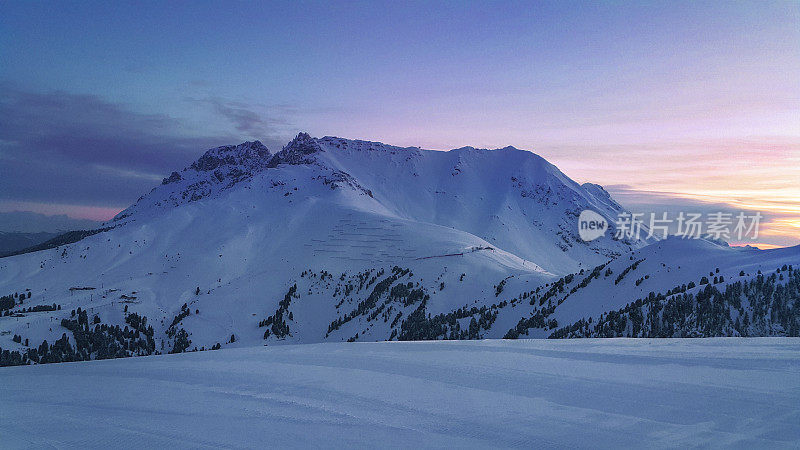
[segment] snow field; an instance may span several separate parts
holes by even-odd
[[[152,357],[6,368],[0,370],[0,434],[3,448],[42,447],[281,447],[463,447],[544,448],[673,447],[796,448],[800,443],[800,340],[788,338],[723,339],[691,340],[622,339],[553,341],[543,340],[431,342],[334,343],[245,348]]]

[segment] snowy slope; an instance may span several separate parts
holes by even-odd
[[[393,220],[399,219],[445,226],[475,235],[498,247],[538,264],[550,272],[564,274],[642,246],[643,242],[615,241],[608,235],[587,244],[577,237],[576,219],[582,210],[591,208],[612,221],[622,209],[600,186],[587,184],[582,187],[537,155],[511,147],[495,150],[464,148],[443,152],[390,146],[381,143],[328,137],[317,139],[303,133],[274,155],[258,141],[209,150],[196,162],[165,179],[163,183],[116,217],[110,224],[146,220],[176,206],[199,201],[228,201],[226,194],[232,190],[249,192],[244,200],[254,204],[266,203],[260,195],[279,186],[286,193],[295,194],[295,203],[309,199],[309,193],[294,190],[321,184],[333,188],[342,188],[356,194],[347,207],[371,211]],[[329,201],[324,194],[314,193],[311,199]]]
[[[794,267],[794,271],[788,270],[783,273],[788,277],[790,272],[795,273],[800,264],[800,246],[766,250],[761,250],[750,247],[730,247],[705,240],[671,238],[650,245],[597,267],[598,271],[587,270],[564,278],[563,288],[553,289],[553,285],[543,287],[535,296],[534,305],[524,304],[532,312],[545,310],[547,305],[553,305],[553,311],[547,314],[547,320],[554,320],[560,326],[568,325],[582,319],[594,318],[595,323],[601,314],[620,309],[640,299],[646,299],[652,294],[663,294],[670,298],[669,292],[696,294],[709,285],[702,284],[703,276],[718,290],[724,291],[727,286],[737,283],[752,283],[757,281],[760,273],[765,276],[776,274],[780,279],[777,284],[781,284],[788,280],[780,276],[781,268]],[[503,325],[497,326],[486,337],[500,337],[519,320],[519,312],[503,311],[497,322]],[[531,328],[527,335],[532,337],[549,337],[553,330],[549,327]],[[511,286],[506,295],[519,297],[522,289]],[[800,309],[800,298],[793,298],[796,304]],[[544,297],[547,303],[540,304]],[[555,294],[548,296],[547,291]]]
[[[766,250],[761,250],[749,247],[729,247],[703,240],[687,240],[672,238],[644,248],[631,254],[627,260],[622,258],[609,265],[613,275],[596,280],[562,305],[555,317],[563,322],[576,320],[581,317],[596,316],[603,312],[622,307],[628,302],[645,297],[651,292],[662,292],[692,281],[699,286],[702,277],[723,276],[726,280],[722,285],[742,279],[751,279],[760,270],[765,273],[773,273],[782,266],[800,263],[800,246]],[[618,276],[638,259],[642,261],[635,270],[630,271],[619,283],[614,284]],[[642,280],[646,273],[650,277]],[[739,275],[743,270],[745,275]],[[636,280],[641,280],[637,286]]]
[[[552,277],[533,264],[498,249],[475,251],[469,249],[489,247],[488,243],[468,233],[436,225],[399,220],[389,221],[384,216],[348,207],[356,194],[348,190],[332,190],[323,184],[307,186],[297,193],[280,185],[272,188],[269,183],[262,187],[265,202],[253,205],[248,191],[231,192],[223,202],[194,202],[169,210],[142,223],[136,222],[89,238],[67,247],[0,260],[0,283],[16,286],[3,291],[12,292],[31,288],[33,296],[28,305],[58,303],[63,311],[46,315],[55,325],[79,305],[110,323],[120,323],[124,307],[147,317],[156,329],[163,333],[186,302],[194,314],[184,324],[198,347],[224,343],[233,333],[246,342],[260,342],[263,331],[255,326],[264,315],[273,313],[288,286],[306,269],[353,273],[364,268],[400,265],[416,270],[418,279],[433,281],[443,270],[471,274],[466,282],[476,289],[491,285],[511,273],[529,273],[540,279]],[[36,343],[61,337],[61,327],[27,327],[31,320],[42,321],[45,312],[17,318],[3,318],[4,329],[23,335]],[[304,166],[281,172],[287,183],[309,171]],[[417,259],[466,252],[463,256]],[[73,287],[94,287],[94,290],[68,290]],[[294,195],[309,195],[302,201],[294,201]],[[326,195],[328,202],[313,198]]]
[[[366,141],[354,141],[327,137],[318,141],[323,150],[318,157],[325,164],[349,173],[372,192],[375,198],[392,213],[404,218],[448,226],[475,234],[497,246],[534,262],[554,273],[568,273],[585,265],[603,262],[611,257],[641,246],[641,243],[625,243],[612,240],[609,235],[589,243],[578,240],[576,222],[581,211],[590,208],[605,216],[612,223],[622,209],[601,187],[594,185],[580,186],[538,155],[510,147],[490,151],[467,147],[444,152],[432,152],[414,148],[404,149]]]
[[[0,295],[23,293],[24,300],[0,320],[0,348],[24,353],[46,341],[51,345],[63,336],[73,347],[80,334],[87,347],[83,359],[104,353],[96,345],[111,345],[111,354],[139,354],[137,340],[152,340],[155,352],[226,346],[323,341],[500,337],[550,304],[530,305],[529,292],[545,293],[555,282],[571,275],[568,290],[580,283],[593,268],[615,258],[609,265],[617,275],[638,259],[651,277],[640,283],[634,274],[615,284],[616,275],[593,279],[573,295],[553,295],[545,326],[528,330],[530,336],[547,337],[555,326],[617,309],[651,291],[658,292],[695,279],[716,267],[724,268],[726,278],[759,265],[774,271],[778,263],[800,264],[797,248],[764,252],[723,248],[701,241],[689,243],[620,242],[607,236],[585,244],[577,238],[577,215],[589,208],[612,220],[622,208],[598,185],[578,185],[552,165],[532,153],[510,148],[490,150],[467,148],[438,152],[329,137],[317,139],[303,133],[274,154],[257,141],[212,149],[181,171],[177,171],[106,225],[110,230],[58,248],[0,259]],[[56,304],[55,311],[27,312],[28,307]],[[148,331],[132,314],[147,318]],[[64,353],[54,359],[77,357]]]
[[[469,304],[491,305],[494,286],[509,275],[523,274],[538,283],[586,265],[596,264],[641,244],[599,239],[587,245],[577,239],[574,221],[579,211],[590,206],[611,218],[621,209],[601,189],[585,190],[535,154],[510,148],[493,151],[467,148],[444,152],[402,149],[377,143],[330,138],[315,139],[303,133],[278,152],[272,153],[258,141],[211,149],[191,165],[164,178],[164,182],[105,225],[114,228],[71,245],[0,260],[0,294],[29,290],[34,295],[27,305],[58,304],[62,311],[32,313],[0,322],[10,338],[18,334],[36,345],[46,338],[51,343],[62,335],[61,319],[76,319],[71,312],[80,307],[106,324],[125,326],[126,312],[146,316],[156,331],[157,351],[172,349],[171,328],[187,328],[194,346],[207,347],[238,338],[238,342],[255,343],[263,339],[264,330],[254,325],[273,313],[289,287],[308,269],[349,276],[367,270],[409,269],[429,296],[428,312],[447,312]],[[322,297],[301,302],[303,326],[292,337],[303,342],[321,339],[317,324],[326,327],[336,318],[334,305],[339,301],[322,292]],[[373,327],[369,339],[387,339],[392,331],[386,327]],[[337,336],[340,341],[354,336],[362,324],[352,325],[352,334]],[[4,342],[0,347],[24,350],[18,343]],[[191,313],[172,326],[182,311]],[[406,316],[417,306],[405,305]]]
[[[0,369],[0,434],[3,448],[55,447],[286,448],[332,447],[543,448],[663,448],[667,447],[790,448],[800,447],[800,342],[796,339],[768,339],[505,341],[327,344],[248,348],[152,357]]]

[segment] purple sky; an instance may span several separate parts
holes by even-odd
[[[268,2],[2,2],[0,7],[0,211],[22,210],[103,219],[130,204],[172,170],[183,167],[209,147],[258,138],[274,151],[299,131],[443,150],[467,145],[492,148],[510,145],[538,152],[576,180],[603,183],[626,207],[653,210],[681,207],[694,210],[739,209],[764,211],[770,219],[759,242],[770,245],[800,244],[800,2],[452,2]]]

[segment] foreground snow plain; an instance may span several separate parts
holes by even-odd
[[[3,448],[32,447],[381,447],[512,447],[535,448],[588,447],[800,447],[800,338],[717,338],[713,339],[649,339],[474,341],[334,343],[256,347],[138,358],[4,368],[0,370],[0,434]]]

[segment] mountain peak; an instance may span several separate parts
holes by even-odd
[[[315,158],[308,156],[323,150],[316,138],[311,137],[308,133],[300,132],[296,137],[285,146],[281,151],[276,154],[269,163],[268,167],[275,167],[280,164],[292,164],[290,165],[307,164],[313,162]]]
[[[301,132],[282,149],[281,153],[291,153],[310,154],[322,150],[316,139],[312,137],[306,132]]]
[[[298,134],[290,143],[291,145],[291,142],[296,142],[300,141],[301,142],[305,142],[313,140],[309,133],[305,132],[299,132]]]
[[[250,165],[268,162],[271,155],[269,150],[259,140],[247,141],[238,145],[234,145],[222,146],[209,150],[189,167],[192,169],[205,172],[214,170],[223,165]]]
[[[539,155],[512,147],[492,150],[467,147],[446,152],[397,147],[376,142],[329,137],[316,138],[302,131],[273,155],[258,141],[212,149],[183,171],[173,173],[162,182],[166,186],[122,213],[120,219],[150,206],[178,205],[212,197],[254,179],[258,180],[237,191],[243,196],[251,187],[272,192],[275,186],[286,186],[290,177],[292,187],[310,191],[319,187],[318,182],[334,190],[340,186],[348,186],[367,197],[365,208],[377,207],[396,215],[444,226],[459,227],[524,257],[533,257],[550,244],[546,235],[560,236],[555,248],[561,251],[551,256],[546,269],[562,272],[576,268],[576,258],[596,262],[619,254],[637,243],[598,240],[588,244],[578,239],[574,212],[591,208],[611,221],[622,208],[600,186],[588,184],[580,186]],[[302,197],[295,188],[282,193],[286,201],[301,202]],[[471,186],[476,183],[484,187],[477,196]],[[431,215],[431,211],[447,211],[447,215]],[[488,223],[476,220],[477,216],[490,218]],[[527,231],[508,234],[507,228]],[[494,204],[502,204],[502,214],[495,209]],[[387,166],[394,168],[388,173],[384,170]],[[294,179],[301,172],[304,179]]]

